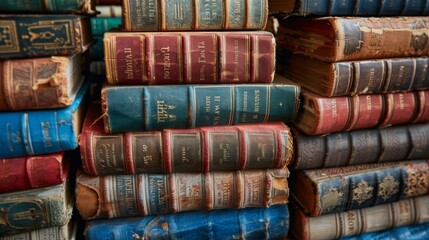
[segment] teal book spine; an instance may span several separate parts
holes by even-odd
[[[268,0],[236,0],[232,1],[214,0],[207,1],[189,0],[149,0],[145,1],[141,0],[124,0],[123,4],[124,10],[124,27],[125,31],[176,31],[199,30],[261,30],[265,27],[268,17]]]
[[[90,83],[86,80],[82,85],[72,105],[65,108],[52,109],[48,110],[21,111],[7,112],[0,112],[0,132],[4,133],[0,135],[0,158],[5,158],[41,154],[57,152],[65,150],[71,150],[77,148],[78,144],[77,136],[80,130],[79,125],[80,117],[84,114],[83,110],[86,103],[86,93]]]
[[[136,218],[132,218],[105,220],[93,220],[88,222],[86,229],[86,236],[88,240],[102,239],[107,240],[121,239],[124,240],[134,240],[136,236],[146,239],[184,239],[188,240],[211,239],[234,239],[236,238],[249,240],[253,239],[257,240],[262,239],[282,239],[286,237],[289,229],[289,213],[287,205],[283,204],[269,207],[270,208],[251,208],[236,210],[224,210],[202,211]]]
[[[89,18],[88,16],[58,14],[50,15],[1,15],[0,22],[0,53],[0,59],[50,56],[54,55],[65,56],[82,53],[88,48],[92,41]]]
[[[93,35],[99,35],[101,36],[106,32],[113,28],[119,28],[122,23],[122,18],[118,17],[92,17],[91,20],[91,30]]]
[[[429,184],[424,179],[429,175],[429,161],[425,160],[394,163],[390,164],[374,164],[360,165],[338,168],[331,168],[311,170],[305,170],[296,174],[292,175],[290,183],[292,193],[296,195],[299,202],[304,203],[304,196],[308,197],[313,195],[314,200],[308,201],[304,206],[305,212],[313,216],[317,216],[370,207],[381,204],[390,203],[409,198],[426,195],[429,193]],[[312,186],[311,188],[303,190],[300,183],[305,181],[304,186]]]
[[[395,239],[400,240],[422,240],[429,239],[429,223],[423,223],[421,224],[416,224],[414,225],[397,227],[392,229],[382,231],[367,233],[351,237],[345,237],[339,239],[341,240],[391,240]]]
[[[383,16],[392,16],[401,15],[401,13],[404,7],[405,1],[406,0],[378,0],[381,1],[381,6],[378,15]]]
[[[47,187],[3,194],[0,194],[0,213],[2,216],[3,221],[0,222],[0,236],[4,234],[9,234],[49,227],[53,227],[66,225],[71,218],[73,206],[73,202],[70,198],[67,186],[67,182],[63,184]]]
[[[102,91],[103,107],[105,130],[110,133],[131,131],[154,130],[160,130],[166,128],[189,128],[207,126],[233,125],[241,123],[258,123],[280,121],[289,122],[293,121],[299,107],[299,99],[300,89],[297,85],[274,84],[226,84],[224,85],[177,85],[155,86],[105,86]]]
[[[356,5],[355,1],[360,1],[358,0],[346,0],[348,1],[340,0],[330,0],[330,7],[329,11],[330,15],[337,15],[342,16],[353,15],[355,5]]]
[[[0,0],[0,12],[8,12],[12,13],[19,12],[44,13],[70,13],[95,14],[95,0],[33,0]]]

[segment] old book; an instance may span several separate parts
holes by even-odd
[[[0,29],[3,33],[0,43],[0,59],[17,58],[36,57],[65,56],[82,53],[89,47],[92,42],[92,38],[90,20],[89,16],[65,14],[26,15],[22,14],[13,15],[0,15]]]
[[[95,0],[42,0],[16,0],[12,1],[8,0],[0,0],[0,12],[5,13],[5,12],[14,13],[63,13],[86,14],[95,14]]]
[[[292,157],[294,148],[290,128],[280,122],[261,124],[251,124],[231,126],[204,127],[192,129],[165,129],[161,131],[131,132],[112,134],[104,133],[100,104],[93,103],[88,110],[80,136],[79,141],[83,169],[87,174],[96,175],[155,173],[190,172],[227,171],[251,169],[284,168],[288,165]]]
[[[80,238],[76,238],[76,230],[77,232],[76,225],[70,223],[62,226],[50,227],[36,229],[31,231],[27,231],[14,234],[2,235],[0,236],[0,240],[77,240]]]
[[[315,135],[370,128],[377,127],[384,127],[414,123],[428,122],[429,114],[429,101],[425,100],[429,97],[429,91],[400,92],[396,93],[376,94],[367,94],[351,96],[330,97],[324,97],[309,91],[302,90],[303,105],[299,110],[296,119],[293,124],[297,128],[303,132],[310,135]]]
[[[97,17],[119,17],[121,18],[123,13],[123,9],[122,5],[101,5],[97,4],[96,6],[96,10],[98,13]]]
[[[427,56],[429,53],[429,45],[427,33],[429,17],[411,17],[377,18],[339,17],[311,18],[289,17],[280,19],[277,37],[277,44],[291,51],[325,61],[332,62],[337,61],[360,60],[383,58],[410,57]]]
[[[343,0],[269,0],[270,8],[270,13],[275,12],[288,13],[292,15],[307,16],[307,15],[328,16],[400,16],[398,15],[407,16],[413,16],[420,15],[424,16],[428,14],[429,2],[425,0],[349,0],[345,1]]]
[[[376,93],[399,92],[429,89],[429,79],[428,68],[429,58],[425,57],[407,58],[395,58],[371,60],[343,61],[330,63],[296,54],[280,58],[277,60],[277,72],[285,76],[298,83],[303,87],[323,96],[328,97],[348,95]]]
[[[76,206],[83,219],[87,220],[91,219],[142,216],[200,210],[229,209],[238,209],[250,207],[268,207],[274,205],[287,203],[289,191],[287,179],[289,173],[287,169],[270,169],[264,170],[229,171],[220,172],[198,173],[150,174],[126,175],[90,176],[78,172],[76,183]]]
[[[221,83],[267,83],[273,81],[275,69],[275,41],[273,35],[269,32],[264,31],[208,32],[121,32],[114,31],[104,34],[104,40],[107,81],[112,84],[158,84]]]
[[[61,184],[66,180],[69,167],[70,167],[70,161],[65,157],[64,152],[55,153],[44,155],[30,156],[0,159],[0,193],[18,191]]]
[[[286,204],[282,204],[272,206],[268,208],[254,208],[205,211],[186,212],[182,213],[154,216],[156,215],[137,218],[129,218],[101,220],[89,220],[85,231],[86,239],[91,240],[100,239],[109,240],[120,239],[124,240],[141,239],[170,239],[175,238],[198,239],[235,239],[238,235],[242,239],[282,239],[286,237],[289,227],[289,212]],[[135,234],[133,237],[130,232]]]
[[[413,160],[426,159],[429,154],[429,124],[411,124],[378,129],[376,128],[359,130],[347,132],[342,132],[325,135],[321,135],[313,136],[304,134],[299,131],[293,131],[295,149],[293,162],[289,167],[295,169],[309,169],[334,167],[391,161]]]
[[[429,222],[418,224],[396,227],[388,230],[384,230],[375,232],[366,233],[354,236],[340,238],[340,240],[365,240],[380,239],[378,240],[384,239],[388,240],[389,239],[397,239],[418,240],[429,239]]]
[[[0,87],[0,111],[9,110],[23,110],[49,108],[59,108],[68,106],[72,104],[83,81],[82,76],[81,61],[81,56],[79,54],[70,56],[54,56],[47,58],[34,58],[7,60],[0,61],[0,74],[1,78]]]
[[[335,239],[344,236],[354,236],[363,233],[372,232],[389,229],[393,227],[405,226],[409,225],[429,222],[429,196],[422,196],[396,202],[383,204],[377,206],[331,214],[315,217],[308,217],[302,212],[298,206],[290,204],[290,218],[291,222],[290,231],[296,238],[304,240],[312,240]]]
[[[155,86],[105,86],[102,90],[102,102],[105,131],[111,133],[132,131],[155,130],[161,130],[165,128],[188,128],[193,127],[235,125],[245,123],[260,123],[280,121],[290,122],[294,119],[299,107],[299,101],[300,89],[297,85],[285,84],[279,82],[275,84],[235,84],[213,85],[177,85]]]
[[[292,192],[302,206],[305,212],[311,216],[316,216],[350,210],[363,208],[396,201],[408,198],[425,195],[429,193],[429,160],[390,163],[368,164],[344,167],[309,170],[302,170],[294,173],[291,177],[290,182],[290,187]]]
[[[77,137],[80,131],[82,125],[87,103],[86,93],[90,84],[90,79],[85,79],[73,103],[69,107],[58,109],[38,110],[28,111],[0,112],[0,132],[4,133],[0,135],[0,158],[5,158],[41,154],[52,153],[61,151],[74,149],[78,147]]]
[[[92,17],[91,20],[91,26],[92,34],[95,35],[102,35],[106,32],[112,29],[117,28],[122,24],[122,18],[120,17]]]
[[[177,1],[159,0],[161,1],[151,0],[147,1],[141,0],[123,0],[124,20],[124,31],[176,31],[199,30],[260,30],[264,28],[266,24],[268,15],[268,0],[245,0],[223,1],[219,0],[209,1],[183,0]]]
[[[7,234],[17,233],[49,227],[59,227],[67,224],[71,218],[74,199],[68,185],[67,181],[61,184],[47,187],[38,188],[22,191],[0,194],[0,208],[3,219],[0,230],[0,235]]]

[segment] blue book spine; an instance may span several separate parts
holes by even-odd
[[[376,16],[379,12],[381,5],[381,1],[379,0],[356,0],[356,5],[354,11],[354,15],[359,16]]]
[[[421,15],[421,13],[426,4],[426,0],[405,0],[405,3],[401,15],[406,16],[412,16]]]
[[[1,3],[0,10],[2,12],[18,12],[16,11],[25,12],[56,12],[61,13],[65,12],[84,13],[93,13],[94,3],[93,5],[92,0],[39,0],[12,0],[14,1],[6,0],[1,0],[0,3]]]
[[[401,13],[404,7],[404,0],[381,0],[381,5],[380,10],[378,14],[380,16],[392,16],[401,15]]]
[[[88,240],[97,239],[102,239],[106,240],[111,239],[133,240],[138,237],[144,239],[232,239],[281,239],[286,237],[289,227],[289,213],[287,205],[278,205],[267,208],[252,208],[237,210],[225,210],[201,211],[155,216],[150,216],[139,218],[132,218],[105,220],[97,220],[89,221],[86,228],[86,236]]]
[[[303,16],[310,15],[327,15],[329,12],[329,0],[297,0],[295,4],[295,12],[296,12],[300,15],[305,15]]]
[[[355,4],[355,0],[346,0],[348,1],[340,0],[330,0],[329,13],[331,15],[337,15],[341,16],[352,15],[354,11]]]
[[[84,100],[89,84],[86,80],[78,93],[73,104],[65,108],[58,109],[27,111],[5,112],[0,112],[0,132],[4,133],[0,135],[0,158],[14,157],[28,155],[43,154],[75,149],[78,145],[77,138],[78,130],[77,126],[79,125],[76,118],[79,113],[79,107]]]
[[[399,240],[425,240],[429,239],[429,223],[424,223],[416,225],[398,227],[388,230],[375,232],[362,234],[357,236],[349,237],[344,237],[339,240],[394,240],[392,239]]]
[[[191,127],[231,125],[241,123],[257,123],[279,121],[291,122],[295,118],[299,105],[300,87],[291,85],[259,84],[227,84],[223,85],[181,85],[159,86],[134,86],[130,87],[112,86],[107,86],[103,89],[104,111],[106,115],[105,128],[110,132],[117,132],[151,130],[159,130],[167,128],[187,128]]]
[[[422,16],[426,16],[429,15],[429,1],[427,0],[426,1],[426,2],[423,7],[422,10],[421,14]]]

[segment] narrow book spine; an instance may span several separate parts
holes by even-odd
[[[268,0],[246,0],[228,1],[214,0],[202,2],[193,0],[183,0],[169,1],[163,0],[159,1],[153,0],[148,1],[136,0],[123,0],[124,14],[124,26],[126,31],[175,31],[198,30],[260,30],[264,28],[267,22],[268,16]]]
[[[88,240],[97,239],[111,240],[116,239],[132,240],[131,232],[138,236],[150,239],[167,238],[171,238],[174,236],[186,236],[186,238],[200,238],[209,239],[232,238],[239,236],[244,239],[263,239],[267,237],[277,239],[286,237],[289,227],[289,212],[285,203],[267,208],[251,208],[236,210],[231,209],[226,210],[201,211],[186,213],[181,213],[159,216],[149,216],[138,218],[99,220],[88,221],[86,229],[86,236]]]
[[[63,159],[63,152],[50,155],[40,155],[32,157],[8,158],[0,160],[0,193],[17,191],[48,186],[56,185],[64,182],[66,175],[64,169],[68,163]]]
[[[278,85],[238,84],[236,85],[198,85],[131,87],[105,86],[102,91],[103,108],[106,132],[117,132],[151,130],[158,130],[168,128],[182,128],[223,125],[232,125],[244,123],[259,123],[281,121],[289,122],[294,119],[298,108],[300,88],[292,85]],[[125,95],[129,97],[126,105],[122,101]]]
[[[112,175],[101,177],[91,177],[80,173],[77,178],[76,201],[77,208],[84,219],[109,218],[132,216],[143,216],[153,214],[161,214],[197,210],[207,210],[231,208],[237,209],[249,207],[267,207],[273,205],[287,203],[288,195],[287,177],[289,173],[285,168],[276,170],[263,170],[228,172],[213,172],[204,174],[198,173],[173,174]]]
[[[211,83],[268,83],[273,81],[275,66],[275,43],[273,35],[268,32],[257,31],[252,33],[248,32],[196,32],[144,33],[136,34],[116,33],[112,32],[104,35],[105,60],[107,68],[106,76],[110,84],[152,84],[156,85],[165,84],[198,83],[196,84]]]

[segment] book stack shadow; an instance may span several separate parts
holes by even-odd
[[[85,76],[86,51],[92,43],[92,37],[90,29],[90,15],[94,14],[94,3],[90,0],[61,2],[41,1],[2,1],[0,8],[0,216],[0,239],[74,239],[78,223],[72,218],[74,205],[74,178],[76,167],[81,163],[78,149],[78,138],[87,104],[87,92],[90,80]]]
[[[293,124],[293,134],[296,147],[289,180],[291,192],[291,236],[301,239],[332,239],[336,238],[355,239],[428,239],[429,207],[429,105],[428,42],[429,1],[336,1],[296,0],[295,5],[282,1],[270,0],[272,14],[278,18],[277,39],[277,72],[302,86],[302,105]]]
[[[85,235],[86,239],[153,239],[164,238],[203,239],[239,238],[248,239],[277,239],[286,237],[289,227],[288,197],[289,193],[287,166],[292,158],[294,145],[290,129],[286,124],[295,119],[299,106],[300,87],[283,81],[280,77],[275,79],[275,40],[273,34],[264,30],[268,15],[268,1],[158,1],[124,0],[122,4],[123,27],[103,33],[106,84],[101,88],[101,96],[90,105],[79,140],[82,165],[76,176],[76,207],[86,223]]]

